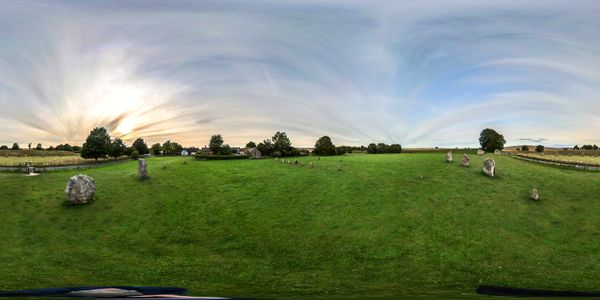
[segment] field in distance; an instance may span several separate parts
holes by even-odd
[[[0,150],[0,166],[16,166],[23,165],[28,162],[32,162],[36,166],[53,166],[74,165],[91,163],[95,163],[95,160],[91,159],[85,159],[81,158],[79,153],[64,151],[40,150]],[[99,161],[113,160],[111,159],[99,159]]]

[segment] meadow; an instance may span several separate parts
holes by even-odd
[[[196,161],[189,157],[148,158],[150,180],[138,181],[135,160],[84,171],[96,180],[98,189],[95,201],[89,205],[73,207],[63,205],[65,184],[77,171],[55,171],[31,177],[16,173],[0,173],[0,289],[15,289],[78,285],[158,285],[187,287],[198,294],[268,297],[299,295],[384,295],[445,291],[470,292],[481,283],[536,288],[571,289],[598,289],[600,250],[600,173],[554,168],[502,156],[491,156],[497,162],[497,178],[487,178],[480,171],[482,156],[472,155],[471,167],[463,169],[458,161],[446,164],[444,153],[429,154],[392,154],[297,158],[303,165],[288,164],[272,160]],[[531,188],[540,189],[541,201],[535,202],[528,199]]]
[[[22,166],[31,161],[34,166],[61,166],[70,165],[91,164],[99,162],[109,161],[113,160],[112,158],[106,159],[99,159],[97,162],[93,159],[85,159],[81,157],[79,153],[77,153],[66,151],[42,150],[0,150],[0,166]]]

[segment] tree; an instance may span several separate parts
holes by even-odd
[[[47,150],[51,151],[55,150],[54,147],[55,146],[50,146],[50,148],[49,146]]]
[[[527,145],[523,145],[525,146],[522,146],[521,150],[524,151],[529,151],[529,147]]]
[[[492,129],[486,128],[481,133],[479,139],[480,144],[482,149],[487,152],[493,152],[496,150],[502,150],[506,142],[503,136]]]
[[[14,143],[11,149],[12,150],[20,150],[19,144],[18,143]]]
[[[298,151],[295,150],[292,146],[292,144],[290,140],[287,136],[285,132],[279,132],[278,130],[272,138],[274,152],[272,153],[275,155],[279,154],[279,155],[284,157],[287,156],[292,156],[297,155]]]
[[[317,140],[313,151],[313,154],[320,155],[335,155],[336,153],[336,148],[329,137],[327,136],[323,136]]]
[[[151,146],[150,150],[153,155],[160,155],[162,150],[162,147],[160,143],[156,143]]]
[[[579,150],[579,149],[578,145],[575,145],[573,149],[575,150]]]
[[[133,148],[138,151],[138,154],[141,155],[148,154],[149,152],[148,146],[142,138],[137,138],[132,145]]]
[[[252,141],[251,141],[246,144],[246,148],[255,148],[257,147],[255,143]]]
[[[40,143],[38,143],[35,149],[36,150],[43,150],[42,144]]]
[[[31,150],[32,145],[30,142],[28,145],[28,150]]]
[[[372,154],[376,154],[378,150],[378,148],[376,144],[374,143],[370,143],[367,147],[367,153]]]
[[[598,150],[599,148],[595,143],[593,146],[593,150]]]
[[[402,153],[402,148],[400,144],[391,144],[388,149],[389,153]]]
[[[9,149],[8,146],[4,145],[2,145],[1,147],[0,145],[0,150],[8,150]]]
[[[544,148],[545,149],[543,145],[537,145],[535,151],[539,153],[540,153],[544,152]]]
[[[115,138],[111,143],[111,145],[109,153],[110,156],[116,159],[117,158],[124,155],[124,153],[127,147],[124,143],[120,138]]]
[[[209,148],[212,153],[212,154],[217,155],[221,153],[224,141],[221,135],[219,134],[211,136],[209,143]]]
[[[111,141],[109,135],[107,131],[104,127],[97,127],[92,130],[86,140],[82,147],[81,157],[87,159],[92,158],[97,161],[99,157],[100,158],[106,157],[109,154]]]
[[[274,150],[272,141],[269,139],[267,139],[257,145],[257,149],[261,152],[262,156],[270,156],[273,154]]]
[[[137,160],[139,157],[139,152],[137,150],[133,150],[131,153],[130,158],[133,160]],[[136,148],[131,148],[134,149]]]

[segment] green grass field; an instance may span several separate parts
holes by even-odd
[[[481,284],[563,289],[599,289],[600,283],[600,173],[553,168],[506,157],[491,156],[497,161],[497,178],[487,178],[480,173],[481,156],[472,156],[472,168],[461,168],[459,162],[446,163],[442,154],[361,155],[299,159],[305,166],[283,164],[274,160],[195,161],[190,158],[152,158],[148,160],[151,179],[143,182],[137,180],[136,161],[85,170],[86,174],[95,178],[98,186],[97,200],[88,206],[63,207],[65,184],[77,171],[52,172],[30,177],[15,173],[0,173],[0,289],[13,289],[79,285],[165,285],[186,287],[199,294],[256,296],[356,294],[390,295],[446,290],[466,292]],[[528,199],[530,188],[540,188],[542,201],[534,202]],[[312,170],[306,165],[310,160],[316,165]]]

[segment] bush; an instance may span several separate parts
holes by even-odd
[[[524,151],[529,151],[529,147],[527,145],[523,145],[525,146],[522,146],[521,150]]]
[[[136,160],[139,159],[139,152],[137,150],[133,150],[135,151],[132,151],[130,157],[132,160]]]

